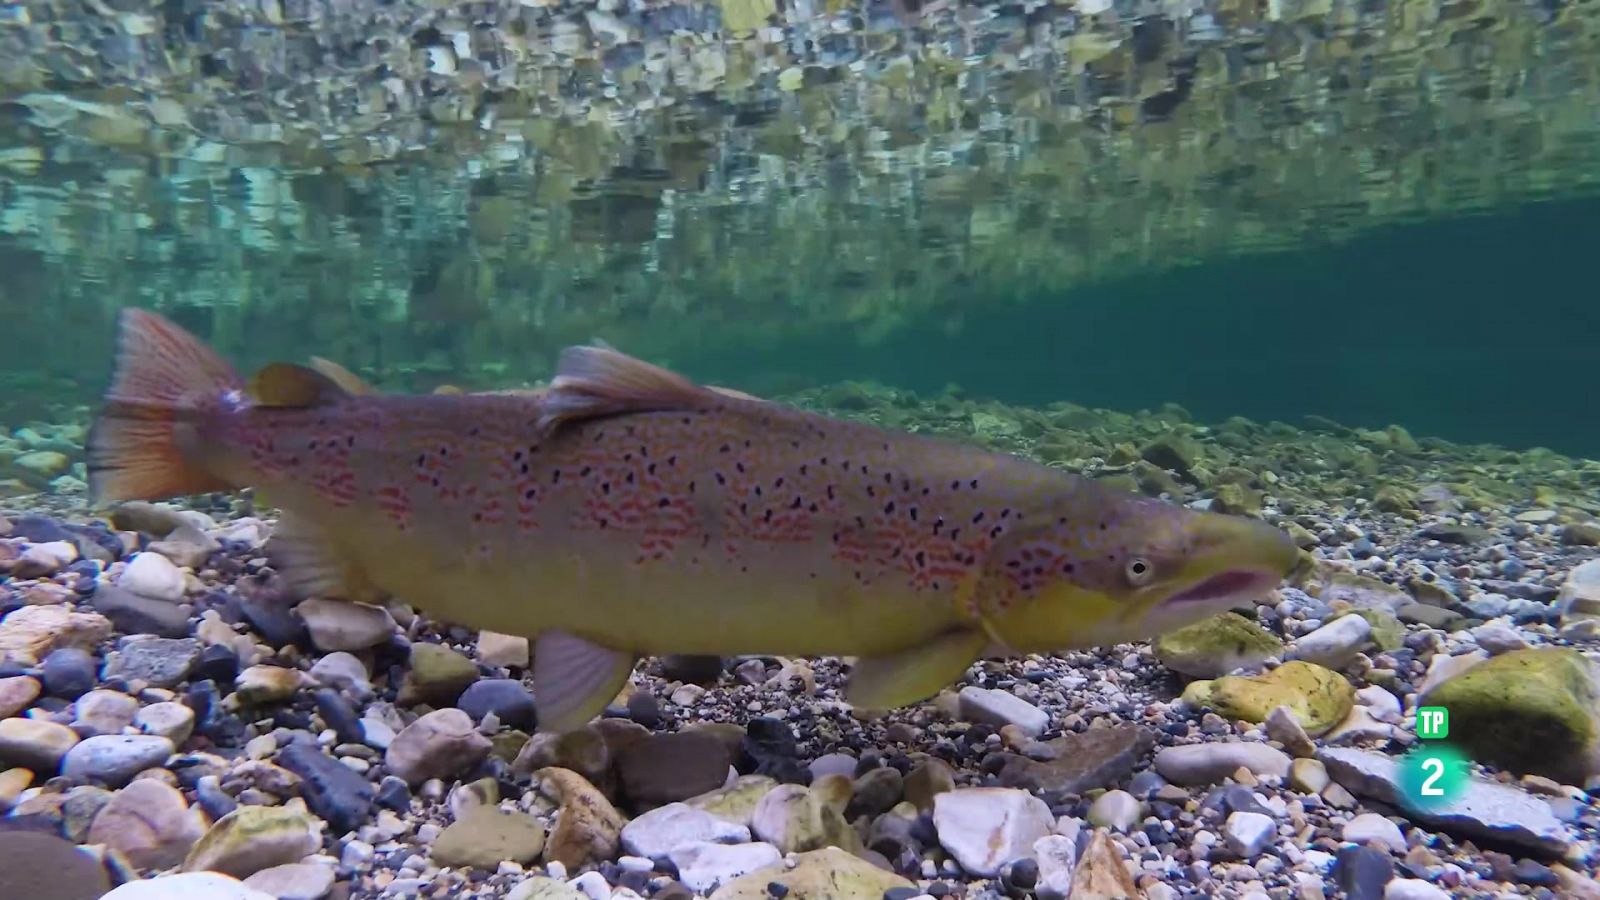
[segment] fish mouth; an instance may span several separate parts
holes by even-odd
[[[1167,598],[1163,605],[1169,607],[1185,607],[1200,604],[1209,604],[1242,597],[1262,594],[1275,587],[1281,579],[1281,573],[1252,569],[1233,569],[1213,575],[1190,587]]]

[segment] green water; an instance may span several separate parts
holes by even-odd
[[[255,6],[114,4],[98,19],[67,3],[9,7],[0,23],[0,310],[12,337],[0,358],[0,422],[11,426],[94,401],[106,378],[115,310],[132,305],[160,309],[248,367],[276,358],[332,357],[393,390],[518,385],[546,378],[561,346],[595,337],[706,379],[773,395],[841,381],[871,381],[932,395],[948,387],[1025,406],[1063,400],[1127,411],[1177,402],[1200,419],[1300,420],[1309,415],[1454,439],[1600,456],[1600,423],[1584,413],[1600,348],[1590,244],[1600,213],[1600,60],[1593,4],[1382,2],[899,5],[731,0],[717,4],[323,4],[272,0]]]

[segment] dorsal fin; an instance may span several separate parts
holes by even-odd
[[[569,347],[561,354],[555,375],[544,399],[545,408],[540,420],[541,429],[547,431],[567,421],[626,412],[702,408],[717,401],[716,394],[671,371],[629,356],[605,345]]]
[[[312,368],[290,363],[269,363],[255,374],[248,387],[248,393],[256,404],[263,407],[302,408],[332,403],[351,395],[330,377]]]
[[[338,384],[342,390],[351,395],[367,395],[377,393],[376,389],[342,365],[320,357],[313,357],[308,361],[311,368]]]

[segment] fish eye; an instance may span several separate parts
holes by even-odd
[[[1154,567],[1147,559],[1136,557],[1129,560],[1125,566],[1125,574],[1129,582],[1134,585],[1140,586],[1151,580],[1154,574]]]

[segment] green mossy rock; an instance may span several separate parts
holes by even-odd
[[[1233,515],[1257,515],[1262,511],[1263,493],[1235,483],[1220,484],[1215,491],[1211,508],[1215,512]]]
[[[1237,613],[1230,612],[1178,629],[1156,638],[1151,647],[1158,660],[1174,671],[1197,678],[1213,678],[1242,667],[1258,665],[1268,659],[1282,654],[1284,646],[1280,640],[1253,621]]]
[[[458,699],[465,689],[479,678],[477,667],[469,658],[447,647],[431,643],[419,642],[412,645],[409,670],[401,692],[403,701],[427,703],[435,705],[451,705]]]
[[[1420,699],[1419,706],[1445,706],[1449,711],[1449,739],[1465,748],[1476,760],[1520,774],[1542,775],[1567,784],[1582,785],[1589,776],[1600,773],[1600,666],[1573,649],[1548,647],[1519,650],[1496,656],[1438,685]]]
[[[1393,484],[1380,487],[1373,496],[1373,505],[1378,511],[1397,514],[1414,513],[1416,509],[1416,498],[1414,493],[1408,489]]]
[[[1287,706],[1308,734],[1314,736],[1325,733],[1344,720],[1354,705],[1355,690],[1341,674],[1324,667],[1301,661],[1292,661],[1259,676],[1229,676],[1217,679],[1210,685],[1209,704],[1220,716],[1260,724],[1276,706]]]

